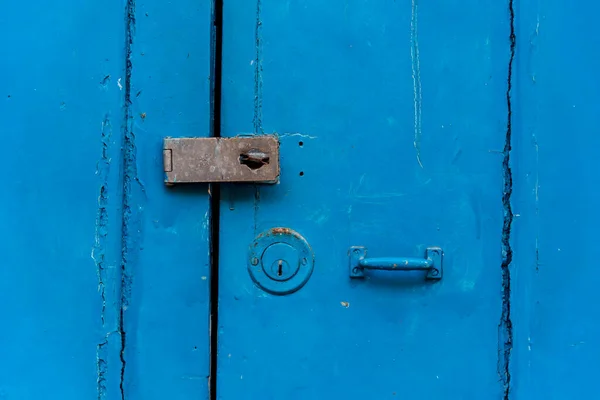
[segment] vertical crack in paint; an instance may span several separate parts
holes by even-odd
[[[263,133],[262,120],[262,74],[263,70],[262,59],[262,36],[261,6],[262,8],[261,0],[257,0],[255,35],[255,41],[256,53],[254,62],[255,70],[254,95],[254,114],[253,121],[255,134]]]
[[[132,59],[132,49],[135,26],[135,0],[128,0],[126,6],[126,12],[125,71],[124,99],[123,150],[123,189],[122,206],[123,210],[122,233],[120,304],[118,327],[121,341],[120,358],[121,363],[120,386],[121,399],[125,400],[125,392],[124,388],[126,367],[125,351],[126,347],[126,333],[124,319],[124,313],[128,306],[131,290],[131,282],[128,265],[132,251],[132,229],[131,224],[134,217],[132,207],[132,182],[139,182],[137,176],[135,135],[132,129],[131,95]]]
[[[253,120],[254,128],[254,134],[263,134],[264,132],[262,124],[262,97],[263,86],[262,75],[263,71],[262,58],[262,23],[261,18],[262,0],[257,0],[256,16],[255,35],[256,57],[254,61],[255,70],[254,95],[254,116]],[[258,211],[260,199],[260,189],[258,185],[254,185],[254,189],[255,193],[254,198],[254,233],[257,234],[258,216]]]
[[[106,257],[105,250],[107,234],[108,218],[108,179],[110,168],[110,162],[108,154],[108,150],[112,129],[109,116],[107,113],[102,121],[101,136],[101,156],[96,165],[96,174],[100,179],[100,185],[97,203],[98,208],[96,220],[95,241],[92,251],[91,257],[94,261],[97,269],[98,287],[102,301],[101,318],[102,326],[105,325],[106,295],[105,294],[105,267]]]
[[[411,31],[410,35],[411,43],[411,60],[413,85],[414,107],[414,140],[413,144],[415,148],[417,160],[420,167],[423,168],[421,160],[420,147],[422,128],[421,120],[422,98],[420,71],[420,62],[418,36],[418,0],[412,0],[411,19]]]
[[[513,215],[511,203],[512,189],[511,151],[512,137],[512,76],[516,45],[515,24],[515,16],[513,0],[509,0],[509,14],[510,30],[509,41],[510,45],[506,96],[507,106],[507,125],[503,155],[503,167],[504,183],[502,199],[504,215],[502,234],[502,262],[501,266],[502,280],[502,311],[499,326],[499,348],[498,373],[503,384],[504,400],[509,400],[511,385],[510,361],[513,344],[513,333],[511,315],[511,274],[510,270],[513,253],[511,246],[511,234]]]
[[[95,263],[97,272],[98,288],[101,298],[101,319],[102,327],[105,327],[106,307],[105,271],[106,265],[106,246],[108,223],[108,181],[110,169],[110,159],[108,155],[110,141],[112,130],[109,114],[106,114],[102,122],[101,133],[101,155],[96,166],[96,174],[100,179],[100,185],[97,203],[98,208],[95,227],[95,242],[93,247],[91,256]],[[107,336],[105,340],[97,345],[96,357],[97,375],[97,396],[98,400],[105,399],[106,393],[107,353],[104,347],[108,342]]]

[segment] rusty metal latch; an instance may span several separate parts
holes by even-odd
[[[165,138],[163,149],[165,180],[166,184],[212,182],[216,183],[223,182],[270,183],[276,183],[279,178],[279,142],[277,137],[273,135],[226,138]]]

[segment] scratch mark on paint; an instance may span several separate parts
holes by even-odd
[[[262,58],[262,36],[261,6],[262,8],[261,0],[257,0],[255,35],[255,42],[256,50],[254,68],[255,66],[254,99],[254,116],[253,121],[255,134],[263,133],[262,120],[262,87],[263,83],[262,78],[263,67]]]
[[[421,161],[420,146],[422,130],[421,118],[422,98],[420,71],[420,62],[418,36],[418,0],[412,0],[411,3],[412,7],[411,14],[411,32],[410,36],[411,42],[411,56],[414,102],[414,140],[413,144],[415,148],[418,164],[423,169],[423,165]]]
[[[117,86],[118,86],[120,90],[123,90],[123,87],[121,83],[121,78],[119,78],[117,82]]]
[[[252,137],[257,136],[257,134],[253,132],[240,132],[235,135],[235,137]]]
[[[207,378],[206,376],[192,375],[184,375],[180,378],[186,380],[203,380]]]
[[[534,133],[533,138],[536,155],[536,171],[535,194],[535,203],[536,225],[535,253],[535,267],[536,271],[539,271],[540,264],[539,243],[539,186],[539,147],[538,143],[537,138]]]
[[[311,213],[308,217],[309,220],[313,221],[318,225],[322,225],[329,220],[330,216],[330,210],[326,207],[322,206],[317,209]]]
[[[356,199],[389,199],[406,196],[404,193],[391,193],[389,192],[385,193],[365,194],[361,194],[361,188],[365,182],[366,174],[362,174],[359,180],[357,187],[355,189],[353,184],[350,185],[349,193],[349,197]],[[363,191],[369,193],[369,189]]]
[[[203,231],[207,231],[210,221],[210,214],[208,210],[207,210],[204,215],[202,222],[202,225]],[[203,234],[204,236],[204,233]]]
[[[100,81],[100,85],[102,89],[107,89],[108,85],[111,79],[111,75],[109,74],[107,75],[105,75],[103,79]]]
[[[312,136],[307,134],[295,133],[284,133],[282,134],[278,134],[279,139],[280,138],[295,137],[299,137],[309,139],[315,139],[319,138],[316,136]]]
[[[503,385],[504,394],[503,399],[509,400],[511,385],[511,375],[510,364],[513,345],[513,332],[511,314],[511,270],[512,258],[511,235],[512,223],[514,218],[511,204],[512,188],[511,152],[512,146],[512,73],[516,46],[514,0],[509,0],[508,4],[510,28],[509,41],[510,45],[509,50],[508,71],[506,97],[507,107],[507,124],[502,164],[504,177],[504,184],[502,200],[504,215],[501,244],[502,252],[501,274],[502,278],[502,307],[501,316],[498,328],[499,332],[498,361],[498,374]]]
[[[254,198],[254,213],[253,217],[254,223],[254,236],[256,236],[258,232],[257,233],[258,225],[258,216],[259,212],[260,196],[260,189],[258,185],[254,185],[254,189],[255,193]]]

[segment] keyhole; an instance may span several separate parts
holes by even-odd
[[[295,270],[293,270],[286,258],[283,258],[284,254],[272,254],[272,258],[269,253],[276,253],[274,252],[264,253],[262,263],[263,269],[268,276],[273,280],[282,281],[287,280],[294,276]],[[271,246],[288,246],[283,244],[279,243]],[[297,254],[293,254],[294,259],[297,259]],[[296,269],[299,268],[299,261]],[[271,250],[275,250],[278,248],[276,247]],[[267,261],[271,264],[266,264]]]
[[[239,159],[240,164],[245,165],[249,168],[253,170],[258,169],[265,165],[269,164],[270,160],[269,156],[263,152],[256,150],[251,150],[247,152],[240,154]]]

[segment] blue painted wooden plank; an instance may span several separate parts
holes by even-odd
[[[129,192],[126,236],[128,287],[130,296],[124,318],[126,336],[125,359],[125,391],[128,399],[183,399],[208,398],[209,353],[209,327],[208,192],[206,186],[168,188],[163,184],[162,161],[162,138],[167,137],[209,136],[210,130],[211,1],[181,1],[175,4],[157,0],[136,1],[131,21],[131,79],[128,133],[130,140],[126,149],[126,188]]]
[[[597,361],[600,356],[597,289],[594,273],[596,262],[593,252],[600,215],[600,191],[597,186],[600,175],[596,162],[597,149],[600,145],[600,138],[596,133],[600,95],[600,83],[596,77],[600,67],[600,38],[595,27],[599,4],[592,2],[573,4],[554,0],[520,2],[516,10],[517,30],[517,55],[515,123],[518,128],[514,144],[514,210],[516,216],[514,228],[514,289],[512,294],[515,334],[511,370],[514,383],[512,399],[530,399],[599,398],[600,392],[596,380]]]
[[[124,80],[125,10],[120,2],[60,0],[52,2],[4,2],[0,16],[0,41],[3,54],[0,70],[2,137],[3,188],[0,195],[0,301],[2,308],[2,328],[0,334],[0,399],[120,399],[121,339],[119,323],[121,243],[121,152],[123,113],[123,92],[118,84]]]
[[[308,398],[447,398],[449,393],[461,398],[498,398],[505,393],[503,359],[505,322],[501,317],[502,306],[503,156],[507,121],[506,84],[509,56],[509,20],[505,3],[492,1],[450,1],[433,4],[365,0],[357,2],[304,0],[271,2],[225,1],[223,52],[223,135],[278,132],[281,140],[281,184],[267,187],[238,186],[224,188],[222,198],[219,298],[218,393],[219,398],[301,399]],[[272,296],[255,287],[247,272],[246,250],[256,235],[274,226],[290,227],[305,236],[315,252],[315,273],[301,290],[285,297]],[[445,251],[444,279],[438,283],[426,283],[420,273],[368,272],[370,278],[362,283],[348,280],[348,247],[365,245],[373,257],[422,257],[427,246],[442,246]]]

